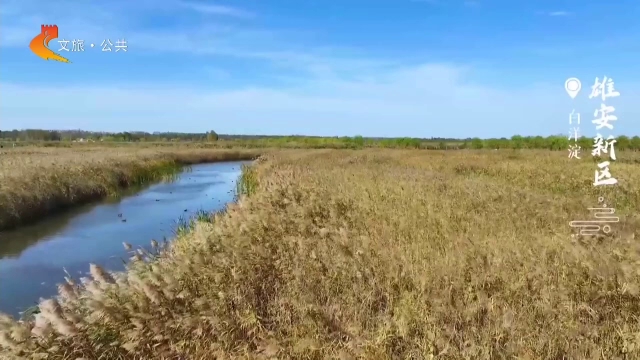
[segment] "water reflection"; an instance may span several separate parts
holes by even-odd
[[[237,179],[240,173],[241,164],[249,162],[232,162],[199,165],[194,166],[188,171],[180,174],[171,181],[167,181],[128,191],[118,199],[111,199],[95,204],[79,207],[45,219],[35,224],[0,234],[0,310],[14,315],[37,302],[38,298],[56,294],[56,284],[63,280],[65,269],[75,276],[87,274],[90,261],[112,270],[123,270],[123,259],[128,257],[121,242],[131,243],[134,247],[147,247],[151,239],[161,240],[172,237],[178,220],[196,215],[200,211],[218,211],[234,199]]]

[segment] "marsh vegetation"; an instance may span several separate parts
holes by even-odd
[[[224,213],[201,217],[163,250],[155,243],[153,254],[131,248],[132,263],[126,273],[110,274],[93,265],[90,279],[62,281],[59,298],[42,301],[37,318],[20,324],[9,318],[0,319],[0,358],[93,359],[226,359],[231,358],[272,359],[433,359],[593,359],[638,358],[640,354],[638,315],[640,309],[639,280],[640,246],[636,240],[639,231],[640,169],[631,154],[614,164],[619,187],[604,190],[592,187],[594,162],[568,160],[564,152],[532,151],[437,151],[371,150],[298,150],[273,152],[260,158],[242,177],[244,195]],[[574,236],[567,222],[587,217],[601,195],[615,208],[622,218],[609,235],[589,238]],[[78,165],[75,171],[90,178],[92,172]]]
[[[121,189],[154,181],[164,176],[175,174],[185,165],[224,161],[249,160],[257,157],[261,153],[254,150],[226,150],[187,148],[176,147],[165,149],[134,147],[83,147],[63,148],[25,147],[5,151],[0,154],[0,230],[6,230],[28,222],[36,220],[54,211],[106,197],[116,195]]]

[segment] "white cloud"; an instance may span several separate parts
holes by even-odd
[[[236,89],[216,90],[205,87],[177,87],[173,84],[119,84],[115,86],[32,86],[2,83],[0,87],[2,128],[42,127],[44,118],[54,128],[83,128],[96,130],[203,131],[211,127],[222,133],[261,133],[386,136],[450,136],[455,137],[478,136],[502,136],[564,133],[568,131],[567,114],[572,105],[561,86],[545,84],[519,89],[503,89],[469,82],[473,69],[447,64],[426,64],[388,71],[354,80],[340,78],[312,79],[283,88],[249,86]],[[630,133],[625,119],[637,118],[640,113],[630,100],[640,95],[640,87],[627,84],[624,94],[616,104],[621,121],[615,132]],[[581,106],[587,111],[594,105],[586,100]],[[33,98],[38,98],[38,106],[34,106]]]
[[[242,10],[238,8],[227,6],[194,2],[180,1],[178,4],[203,14],[233,16],[233,17],[246,18],[254,17],[254,14],[250,12]]]
[[[213,15],[220,15],[214,20],[207,18],[183,18],[191,25],[172,29],[177,36],[189,37],[193,32],[200,33],[216,26],[224,27],[222,19],[227,18],[235,19],[254,17],[253,13],[234,7],[192,1],[172,0],[153,1],[147,0],[140,0],[133,2],[116,0],[108,3],[80,2],[69,0],[59,0],[53,3],[40,0],[4,0],[0,14],[0,47],[14,47],[23,46],[37,34],[39,24],[58,24],[64,33],[69,34],[81,35],[85,37],[102,37],[106,34],[123,33],[141,33],[142,37],[152,37],[159,34],[156,29],[139,30],[145,18],[169,12],[177,19],[194,14]]]
[[[33,23],[63,23],[70,33],[99,37],[127,30],[127,43],[136,43],[139,51],[188,53],[208,56],[226,56],[257,60],[273,65],[277,71],[268,75],[288,83],[286,87],[249,86],[224,90],[214,90],[210,87],[181,87],[159,80],[151,84],[122,83],[117,86],[83,85],[30,85],[0,82],[0,125],[1,129],[35,127],[82,128],[95,130],[202,131],[213,128],[222,133],[256,133],[394,136],[500,136],[560,133],[567,131],[564,116],[571,105],[560,83],[535,85],[520,89],[505,89],[471,82],[474,69],[463,65],[445,64],[409,64],[400,60],[372,58],[353,49],[310,46],[303,41],[289,41],[296,36],[271,29],[256,29],[248,22],[230,23],[206,17],[172,32],[139,28],[131,6],[127,5],[130,12],[122,11],[123,1],[105,5],[83,2],[72,12],[67,12],[78,0],[60,0],[39,11],[31,0],[4,0],[1,16],[0,46],[24,47],[33,36]],[[187,13],[198,11],[235,19],[234,8],[193,8],[173,2],[162,2],[153,7],[154,1],[140,0],[135,5],[136,15],[149,16],[149,11],[171,11],[181,8]],[[640,113],[628,99],[640,96],[640,87],[628,83],[619,104],[621,119],[639,118]],[[201,71],[210,76],[212,81],[228,79],[231,75],[224,69],[203,61]],[[625,121],[621,121],[620,131],[624,132]],[[36,107],[32,99],[38,99]]]
[[[230,72],[223,69],[212,67],[205,67],[205,73],[209,76],[214,80],[222,80],[229,79],[231,76]]]
[[[215,20],[189,17],[184,25],[166,30],[158,28],[139,28],[140,18],[156,12],[178,11],[182,9],[189,15],[194,11],[202,13],[226,15],[232,18],[253,15],[248,12],[232,7],[189,1],[168,0],[157,2],[143,0],[133,3],[118,1],[103,6],[84,2],[74,7],[74,11],[62,11],[72,7],[73,2],[69,0],[59,0],[58,6],[44,5],[41,9],[36,6],[37,0],[6,0],[1,16],[0,47],[24,47],[36,34],[41,23],[60,23],[62,33],[90,41],[100,41],[105,35],[125,37],[128,43],[139,51],[163,53],[185,53],[206,56],[219,56],[249,59],[265,62],[280,69],[286,69],[327,76],[333,71],[376,69],[380,66],[393,65],[391,61],[367,59],[353,49],[315,46],[309,46],[307,40],[315,38],[314,34],[308,31],[279,31],[275,29],[256,28],[249,23],[231,23]],[[75,16],[80,12],[84,16]]]
[[[560,16],[568,16],[572,13],[565,11],[555,11],[547,13],[549,14],[547,15],[551,16],[555,16],[553,17]]]

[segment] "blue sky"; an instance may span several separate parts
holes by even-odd
[[[639,107],[640,83],[640,35],[640,3],[636,1],[492,0],[234,0],[221,1],[185,0],[114,0],[107,2],[83,0],[4,0],[0,12],[0,129],[27,128],[78,129],[109,131],[170,131],[201,132],[213,129],[220,133],[449,137],[498,137],[515,135],[549,135],[569,132],[568,115],[573,108],[583,114],[582,134],[593,137],[596,128],[589,122],[600,101],[588,99],[589,88],[597,77],[612,77],[621,96],[606,102],[615,107],[618,119],[612,134],[640,135]],[[60,39],[84,39],[85,52],[59,52],[73,63],[46,62],[32,54],[27,46],[43,24],[58,24]],[[577,100],[571,100],[564,91],[565,79],[576,76],[584,83]],[[128,52],[102,52],[99,45],[105,40],[126,39]],[[59,44],[53,40],[50,47],[58,53]]]

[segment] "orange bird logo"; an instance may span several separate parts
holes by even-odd
[[[29,46],[30,48],[36,55],[45,60],[54,60],[67,63],[70,63],[70,61],[49,49],[48,45],[51,40],[58,38],[58,25],[41,25],[41,33],[34,37]]]

